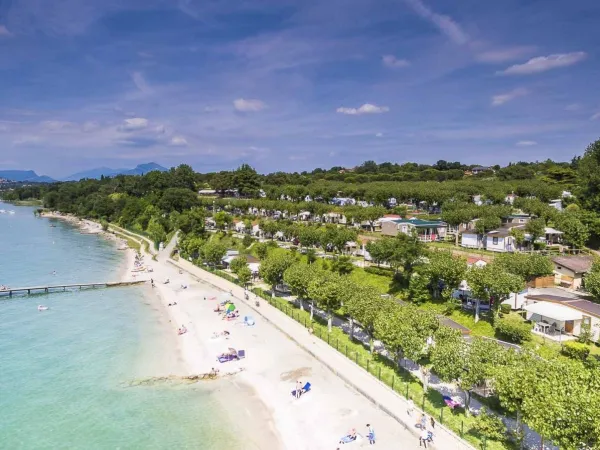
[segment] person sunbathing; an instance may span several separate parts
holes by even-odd
[[[188,330],[187,329],[183,324],[182,327],[178,329],[178,333],[179,335],[183,335],[183,334],[187,333]]]

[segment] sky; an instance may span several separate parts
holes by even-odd
[[[187,162],[200,172],[231,169],[248,162],[260,172],[312,170],[317,167],[354,166],[366,160],[431,163],[441,160],[490,165],[522,160],[570,160],[600,136],[600,2],[596,0],[505,0],[498,2],[471,0],[151,0],[0,0],[0,169],[31,169],[54,178],[101,166],[117,168],[153,161],[168,167]]]

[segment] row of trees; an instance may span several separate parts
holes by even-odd
[[[600,413],[594,402],[600,400],[599,388],[600,378],[593,359],[583,362],[560,360],[547,361],[527,352],[507,349],[490,340],[475,338],[467,343],[457,331],[442,325],[434,314],[380,295],[376,288],[354,283],[351,278],[324,270],[317,264],[308,265],[298,261],[291,253],[271,252],[261,264],[261,277],[272,286],[285,282],[301,300],[308,300],[327,313],[329,328],[334,315],[345,317],[351,322],[350,335],[358,325],[369,337],[371,352],[374,338],[383,342],[392,359],[399,365],[402,358],[429,365],[423,372],[423,384],[427,390],[429,370],[439,376],[443,381],[455,383],[465,392],[467,411],[473,390],[484,385],[491,387],[501,406],[517,415],[519,425],[525,423],[561,447],[570,449],[595,448],[599,445]],[[545,262],[537,257],[529,263],[522,263],[516,271],[522,275],[509,274],[499,275],[514,277],[515,289],[523,276],[532,276],[546,271]],[[479,271],[472,279],[487,278],[482,284],[493,285],[491,278],[501,266],[509,263],[507,258],[494,268],[474,269]],[[449,253],[443,253],[431,258],[439,265],[451,265]],[[517,438],[523,434],[520,426],[513,432]]]

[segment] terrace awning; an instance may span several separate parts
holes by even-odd
[[[566,306],[548,302],[535,302],[537,303],[530,304],[524,307],[525,310],[531,313],[537,314],[544,317],[560,321],[577,320],[581,320],[583,317],[581,312]]]

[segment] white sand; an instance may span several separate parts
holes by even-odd
[[[185,273],[181,274],[177,269],[165,261],[151,263],[154,268],[153,277],[160,300],[170,316],[174,332],[184,324],[189,331],[179,338],[181,353],[189,374],[207,373],[214,367],[220,369],[221,373],[242,371],[233,378],[233,383],[240,383],[240,396],[235,405],[236,416],[255,423],[255,434],[268,433],[272,436],[279,436],[284,449],[336,449],[341,436],[354,426],[361,435],[366,436],[366,424],[371,423],[376,429],[378,448],[391,449],[400,447],[417,448],[418,442],[414,436],[399,426],[397,422],[376,407],[270,324],[257,315],[240,299],[234,299],[242,319],[231,322],[225,321],[212,309],[229,295]],[[246,358],[238,362],[217,363],[216,356],[230,347],[246,350]],[[257,423],[250,408],[252,391],[266,406],[271,415]],[[297,380],[311,382],[313,390],[299,399],[293,398],[291,394]],[[231,333],[229,339],[211,339],[212,333],[227,330]],[[242,323],[244,315],[252,315],[257,323],[254,327],[247,327]],[[368,446],[368,440],[364,439],[343,446],[347,448]],[[255,448],[279,448],[273,440]],[[171,280],[169,284],[162,284],[167,277]],[[181,284],[189,286],[183,290]],[[166,306],[175,302],[177,306]],[[218,300],[209,300],[213,296]],[[271,307],[264,303],[265,308]]]

